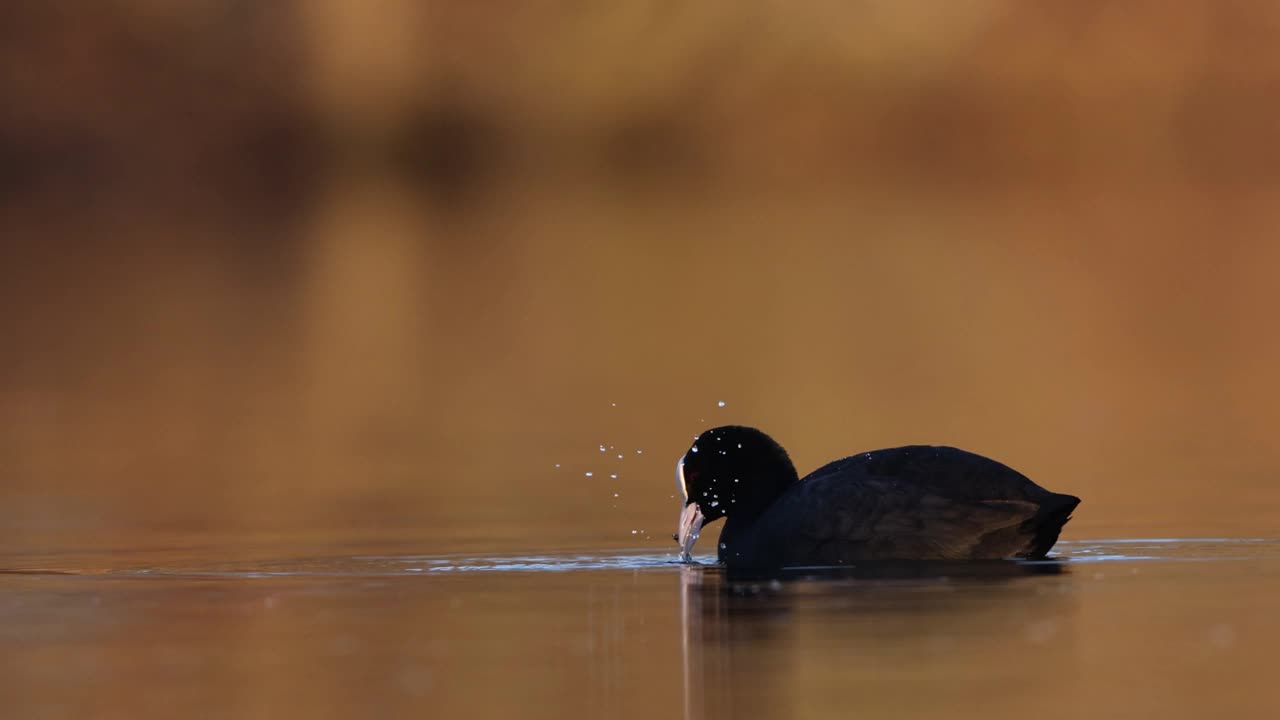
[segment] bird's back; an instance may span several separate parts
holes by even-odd
[[[837,565],[869,560],[907,560],[1041,558],[1051,548],[1079,500],[1073,496],[1051,493],[1002,463],[952,447],[908,446],[859,454],[829,463],[794,485],[749,527],[735,527],[731,517],[722,535],[721,560],[730,565],[772,566]]]

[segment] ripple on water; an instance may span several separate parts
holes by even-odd
[[[611,555],[579,554],[571,555],[499,556],[433,557],[408,558],[393,556],[361,556],[352,559],[388,564],[409,563],[422,565],[417,571],[431,573],[462,572],[558,572],[592,570],[634,569],[651,569],[682,565],[677,553],[656,554],[637,552],[631,553],[625,552]],[[707,556],[699,562],[715,563],[715,556]]]
[[[651,570],[681,566],[677,553],[657,553],[638,551],[622,551],[608,554],[571,553],[527,555],[366,555],[346,557],[297,559],[257,563],[240,567],[123,569],[111,571],[111,575],[210,577],[345,577],[421,576],[466,573],[538,573],[611,570]],[[702,563],[715,563],[715,556],[709,555],[697,558]]]
[[[60,568],[11,570],[0,569],[0,573],[102,575],[118,577],[185,577],[230,578],[432,576],[469,573],[549,573],[620,570],[641,571],[668,570],[682,565],[676,552],[653,553],[650,549],[601,553],[557,553],[502,555],[368,555],[337,557],[290,559],[239,564],[211,564],[200,567],[143,567],[107,569]],[[1280,540],[1259,538],[1136,538],[1124,539],[1060,541],[1050,562],[1067,564],[1129,562],[1195,562],[1270,559],[1280,559]],[[695,556],[697,564],[714,565],[717,559],[711,553]]]

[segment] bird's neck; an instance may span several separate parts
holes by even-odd
[[[744,546],[747,536],[746,531],[756,519],[738,515],[726,517],[725,522],[720,534],[718,542],[718,558],[721,563],[729,563],[734,554],[747,552]]]

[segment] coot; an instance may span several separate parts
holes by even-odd
[[[863,453],[829,463],[801,479],[784,448],[761,430],[740,426],[722,426],[703,432],[677,464],[677,478],[685,503],[676,538],[686,561],[704,523],[727,518],[719,540],[719,560],[729,567],[766,568],[845,565],[863,560],[967,560],[1045,557],[1080,500],[1074,496],[1050,492],[1000,462],[952,447],[908,446]]]

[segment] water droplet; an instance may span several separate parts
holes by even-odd
[[[555,464],[555,468],[560,468],[561,466],[562,465],[558,464],[559,463]]]
[[[619,493],[614,492],[613,497],[615,498],[619,497]]]
[[[600,452],[606,452],[606,446],[602,444],[599,447]]]
[[[634,529],[630,531],[632,535],[636,535],[638,531]]]
[[[585,476],[587,477],[591,477],[593,476],[593,472],[585,472]]]
[[[623,459],[624,456],[622,454],[618,454],[617,457],[619,459]]]
[[[636,452],[637,455],[642,454],[643,454],[643,450],[639,449],[637,449]]]
[[[698,448],[697,445],[695,445],[691,447],[691,452],[696,453],[698,452]]]
[[[710,504],[710,507],[718,507],[719,503],[718,502],[713,500]]]
[[[724,549],[727,547],[725,543],[721,542],[720,544],[719,542],[719,549]]]
[[[718,407],[722,408],[726,406],[726,402],[722,400],[717,403]]]
[[[613,479],[617,479],[618,475],[615,473],[614,473],[609,476]]]
[[[739,478],[734,478],[734,482],[737,483],[739,482]]]
[[[738,449],[740,449],[742,448],[742,444],[740,443],[738,443],[737,446]]]

